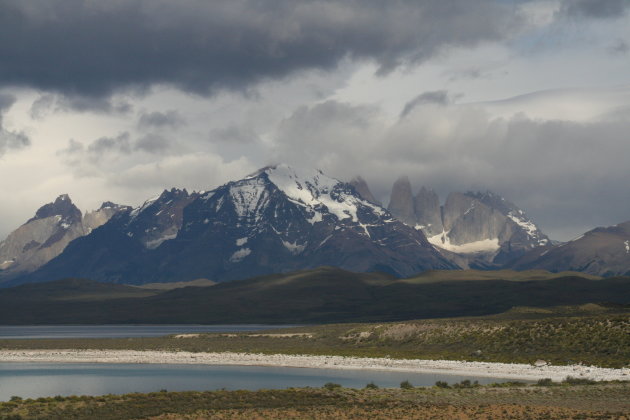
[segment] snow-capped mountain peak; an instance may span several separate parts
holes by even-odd
[[[306,208],[313,213],[313,222],[321,221],[324,208],[339,220],[350,219],[354,222],[358,222],[357,212],[359,206],[367,207],[380,216],[386,215],[380,207],[362,199],[351,191],[346,184],[334,178],[326,176],[321,170],[302,169],[298,170],[285,164],[265,168],[264,172],[270,181],[292,201]]]

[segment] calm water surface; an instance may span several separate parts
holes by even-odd
[[[500,378],[478,378],[471,376],[465,376],[356,370],[238,366],[178,365],[132,364],[94,364],[90,363],[72,364],[50,363],[0,363],[0,401],[6,401],[12,396],[28,398],[62,395],[92,395],[119,394],[135,392],[152,392],[164,389],[171,391],[229,389],[227,390],[244,389],[248,390],[267,389],[281,389],[291,387],[320,387],[328,382],[338,383],[346,387],[362,388],[371,381],[382,387],[398,387],[401,381],[408,380],[415,386],[431,386],[438,380],[454,383],[465,379],[478,380],[480,384],[507,381]]]
[[[116,338],[139,337],[152,337],[188,333],[225,332],[242,332],[291,327],[295,325],[283,325],[240,324],[236,325],[62,325],[40,326],[0,326],[0,339],[39,339],[62,338]]]

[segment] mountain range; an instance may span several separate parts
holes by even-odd
[[[441,206],[437,193],[431,189],[423,186],[414,197],[408,177],[402,177],[394,183],[388,208],[392,215],[410,226],[422,231],[431,243],[448,255],[457,255],[456,262],[464,268],[501,268],[534,249],[547,248],[551,243],[550,239],[514,204],[502,197],[489,191],[485,192],[450,193]]]
[[[97,210],[83,215],[66,194],[37,210],[35,215],[0,243],[0,284],[5,286],[77,277],[112,283],[138,284],[206,279],[220,282],[331,265],[354,272],[380,272],[397,277],[407,277],[423,271],[474,268],[487,270],[507,267],[519,270],[539,268],[555,272],[570,270],[605,276],[630,274],[630,222],[607,228],[598,228],[567,244],[555,244],[515,204],[492,192],[451,192],[442,205],[433,189],[422,187],[414,196],[409,179],[402,177],[395,182],[387,209],[375,198],[364,179],[357,177],[347,183],[329,177],[317,170],[298,169],[282,164],[263,168],[240,180],[230,182],[211,191],[193,192],[177,189],[166,190],[136,208],[106,202]]]

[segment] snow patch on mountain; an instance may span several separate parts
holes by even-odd
[[[306,208],[312,216],[308,222],[315,223],[322,220],[324,208],[339,220],[350,219],[354,222],[358,222],[357,212],[359,205],[371,208],[373,212],[381,216],[385,214],[381,208],[344,191],[341,182],[325,175],[320,170],[297,170],[285,164],[264,169],[269,179],[277,187],[293,202]]]
[[[626,252],[628,254],[630,254],[630,241],[628,240],[627,239],[624,243]]]
[[[299,245],[297,242],[293,243],[286,241],[282,240],[282,242],[285,248],[295,255],[301,254],[305,249],[308,244],[308,243],[302,244],[304,245]]]
[[[247,243],[248,239],[247,237],[243,237],[236,240],[236,242],[235,242],[237,247],[240,247]]]
[[[242,260],[250,254],[251,254],[251,250],[248,248],[242,248],[233,253],[229,260],[230,262],[235,263],[242,261]]]
[[[459,245],[452,244],[448,235],[449,232],[444,231],[440,234],[432,236],[427,238],[430,243],[435,246],[452,252],[465,254],[472,253],[478,253],[482,252],[487,253],[499,251],[500,247],[499,239],[497,238],[481,240]]]
[[[155,202],[160,198],[161,194],[159,194],[145,201],[141,206],[134,208],[130,214],[130,222],[132,222],[138,215],[144,211]]]
[[[146,241],[145,246],[148,249],[154,249],[156,248],[164,242],[168,240],[174,239],[177,237],[177,233],[174,233],[170,234],[166,234],[161,237],[151,240]]]
[[[234,204],[237,215],[241,218],[250,218],[254,222],[258,222],[264,210],[268,204],[268,193],[263,179],[258,178],[243,180],[230,188],[230,195]]]

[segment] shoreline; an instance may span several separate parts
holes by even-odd
[[[163,351],[107,350],[61,350],[0,350],[0,363],[105,363],[128,364],[188,364],[256,366],[352,370],[367,370],[443,374],[467,376],[492,377],[506,379],[535,381],[546,377],[558,382],[569,376],[594,380],[630,380],[630,369],[617,369],[578,365],[566,366],[545,366],[537,367],[532,365],[485,362],[470,362],[443,360],[369,358],[334,356],[325,356],[236,353],[232,352],[216,353],[171,352]]]

